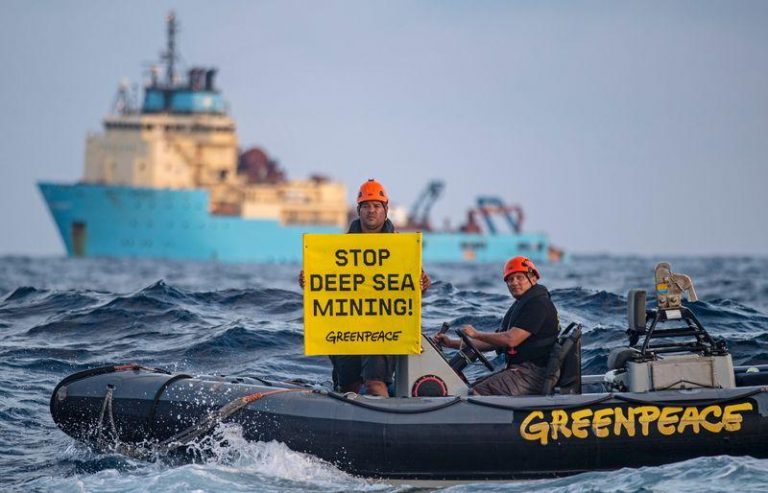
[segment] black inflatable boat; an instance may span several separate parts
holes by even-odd
[[[607,375],[580,376],[578,327],[562,336],[551,358],[546,387],[538,397],[470,396],[461,368],[476,358],[485,359],[469,345],[450,360],[424,336],[422,354],[400,358],[396,372],[396,398],[372,398],[250,378],[192,377],[134,365],[104,367],[70,375],[55,388],[50,403],[52,416],[61,429],[73,437],[100,448],[147,458],[178,451],[222,422],[238,423],[246,440],[281,441],[294,450],[312,454],[354,474],[382,478],[446,480],[506,479],[544,477],[588,471],[656,465],[697,457],[727,454],[768,458],[768,366],[733,367],[725,344],[711,337],[688,308],[682,306],[673,289],[666,298],[657,295],[658,309],[646,310],[645,291],[634,290],[629,293],[629,347],[612,351]],[[598,392],[581,393],[582,385]],[[567,367],[575,361],[576,374]]]
[[[107,449],[110,444],[156,444],[183,445],[185,440],[167,440],[208,420],[210,414],[248,395],[252,401],[226,419],[241,424],[245,439],[264,441],[277,440],[296,450],[320,457],[351,473],[375,477],[424,479],[497,479],[541,477],[594,470],[655,465],[705,455],[748,455],[768,458],[768,390],[764,387],[741,387],[730,389],[673,390],[648,393],[607,393],[526,397],[426,397],[377,399],[290,387],[279,389],[246,379],[209,379],[169,374],[132,365],[96,369],[72,375],[58,385],[51,400],[51,412],[57,424],[72,437]]]

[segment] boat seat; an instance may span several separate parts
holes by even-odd
[[[545,395],[552,395],[557,389],[562,394],[580,394],[582,385],[581,380],[581,344],[582,328],[580,324],[571,323],[558,339],[553,349],[548,362],[545,379],[541,393]]]
[[[612,349],[607,356],[607,366],[609,370],[620,370],[626,367],[627,362],[641,359],[641,354],[639,350],[631,347],[618,347]]]
[[[646,291],[641,289],[629,289],[627,297],[627,309],[628,327],[630,331],[639,332],[641,333],[645,331],[647,320],[647,310],[646,312],[647,295]]]
[[[637,343],[640,334],[645,333],[647,320],[647,313],[646,309],[647,297],[646,291],[642,289],[629,289],[627,296],[627,312],[628,328],[627,333],[630,335],[630,347],[620,347],[612,349],[607,357],[607,364],[608,370],[621,370],[625,369],[627,362],[639,359],[641,355],[639,351],[631,346]]]

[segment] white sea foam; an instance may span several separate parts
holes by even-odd
[[[98,468],[100,463],[109,468],[92,473],[78,473],[65,478],[41,478],[25,485],[26,490],[81,492],[135,493],[142,492],[237,492],[270,491],[279,492],[302,491],[403,491],[386,484],[376,483],[347,474],[329,463],[309,455],[293,451],[280,442],[249,442],[243,438],[241,426],[234,424],[223,424],[210,435],[189,446],[187,451],[198,458],[200,462],[178,466],[163,458],[151,463],[136,461],[119,456],[98,454],[78,444],[67,447],[59,458],[68,462],[90,463],[92,467]]]

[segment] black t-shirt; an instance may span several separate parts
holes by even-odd
[[[539,366],[547,366],[549,355],[559,332],[559,321],[557,311],[551,300],[548,290],[542,285],[536,284],[512,305],[504,317],[500,331],[507,331],[516,326],[532,334],[517,348],[507,348],[507,364],[518,364],[529,361]]]

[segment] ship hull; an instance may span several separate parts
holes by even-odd
[[[240,217],[211,214],[208,209],[209,197],[205,189],[177,190],[82,184],[39,183],[39,187],[60,234],[68,255],[74,257],[117,257],[269,263],[280,262],[300,263],[302,256],[302,234],[307,233],[342,233],[339,227],[314,225],[284,225],[272,219],[245,219]],[[546,262],[549,246],[547,235],[535,233],[490,235],[455,233],[424,233],[423,262],[499,262],[519,254],[526,255],[535,262]]]

